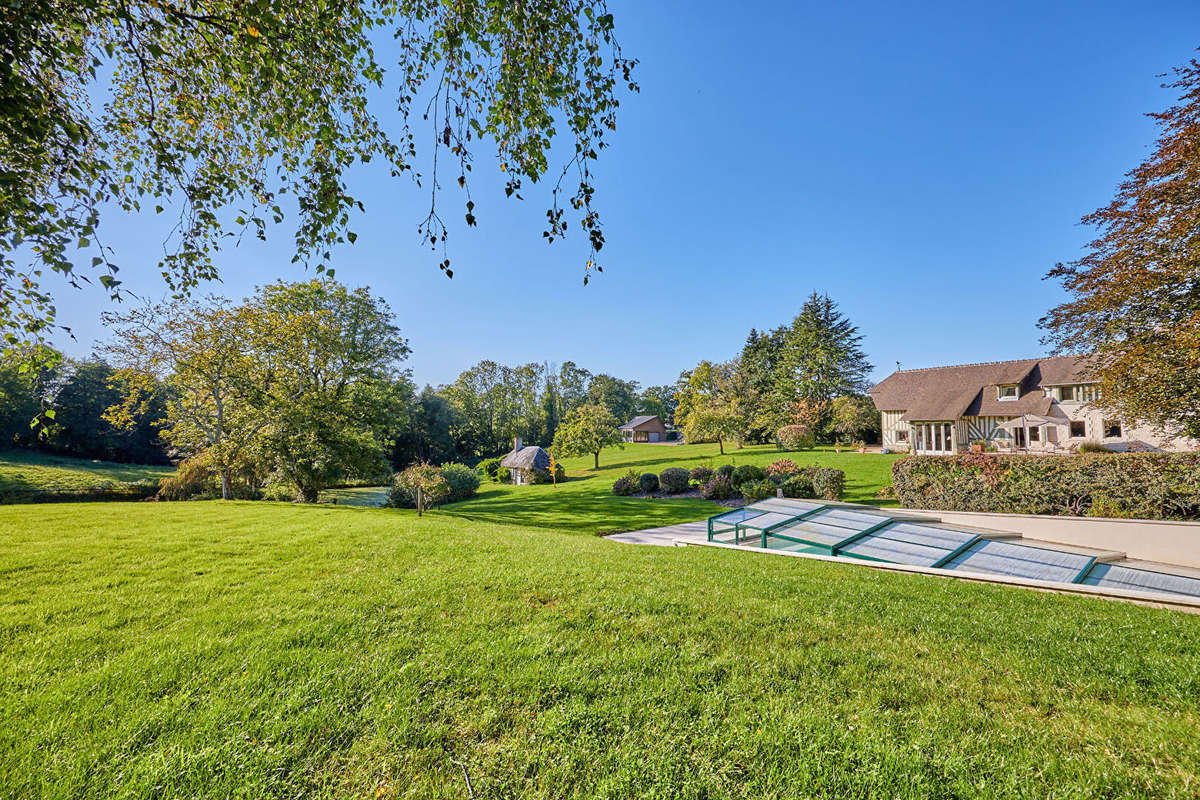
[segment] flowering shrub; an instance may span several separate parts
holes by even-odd
[[[691,469],[690,474],[691,480],[701,485],[705,484],[712,479],[714,472],[711,468],[702,466]]]
[[[801,470],[794,462],[789,459],[779,459],[766,467],[766,472],[769,477],[777,479],[782,479],[788,476],[798,474]]]
[[[711,500],[721,500],[733,497],[737,494],[733,488],[728,478],[724,476],[718,475],[712,479],[701,488],[701,494],[703,498]]]

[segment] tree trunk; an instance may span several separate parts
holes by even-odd
[[[421,487],[417,485],[416,490],[416,505],[419,517],[423,515],[423,493]]]
[[[222,500],[229,500],[233,499],[232,487],[231,470],[227,469],[221,470],[221,484]]]
[[[598,459],[599,451],[595,451],[597,452],[594,452],[594,469],[598,471]]]
[[[719,446],[720,454],[724,455],[723,445],[723,441],[719,437],[718,442]]]
[[[301,486],[299,489],[300,500],[305,503],[317,503],[319,496],[319,489]]]

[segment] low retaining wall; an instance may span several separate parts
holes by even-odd
[[[888,508],[887,510],[942,520],[947,523],[1011,532],[1033,539],[1091,548],[1124,552],[1129,558],[1168,563],[1200,569],[1200,522],[1188,521],[1148,520],[986,513]]]

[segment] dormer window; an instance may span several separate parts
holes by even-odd
[[[1017,385],[999,385],[997,388],[997,399],[1002,401],[1009,400],[1016,400],[1018,396],[1018,389]]]

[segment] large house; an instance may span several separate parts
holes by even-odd
[[[1098,442],[1113,450],[1190,450],[1197,444],[1189,439],[1165,437],[1149,427],[1106,416],[1093,402],[1098,399],[1098,387],[1089,372],[1086,356],[1053,357],[897,371],[868,391],[881,415],[882,446],[895,451],[910,451],[922,454],[950,454],[980,442],[1003,449],[1042,451],[1068,451],[1084,441]]]

